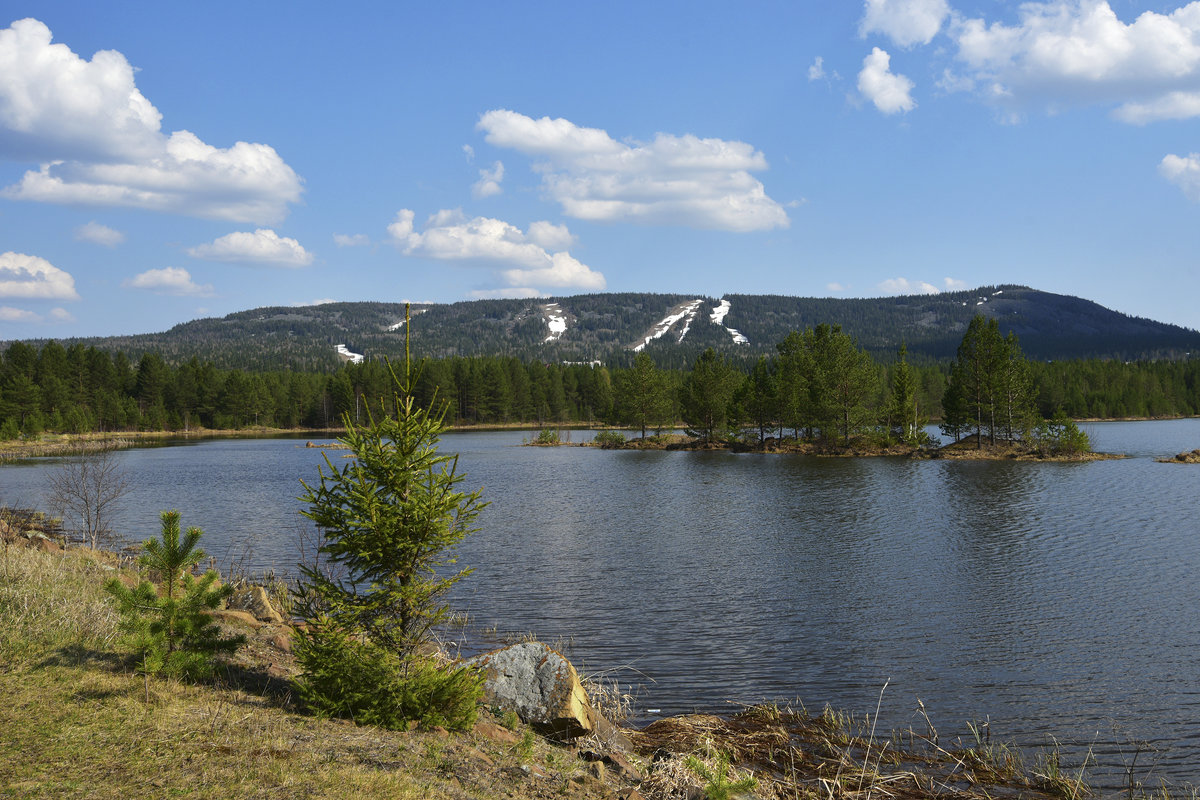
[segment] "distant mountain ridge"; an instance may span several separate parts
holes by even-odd
[[[959,292],[864,299],[811,298],[734,294],[714,298],[697,295],[636,293],[587,294],[567,297],[468,301],[449,304],[417,304],[412,307],[411,349],[415,357],[437,357],[499,355],[531,360],[625,364],[642,348],[662,366],[685,366],[707,346],[746,361],[771,353],[788,332],[826,323],[837,324],[880,360],[891,360],[902,342],[913,360],[952,360],[968,321],[979,312],[997,318],[1003,333],[1015,332],[1027,357],[1046,361],[1094,357],[1125,360],[1181,358],[1200,349],[1200,331],[1123,314],[1078,297],[1053,294],[1017,285],[1000,285]],[[405,333],[403,303],[347,302],[300,307],[266,307],[183,323],[161,333],[70,340],[136,358],[154,351],[173,364],[195,358],[230,368],[331,370],[340,363],[335,346],[369,357],[403,357]]]

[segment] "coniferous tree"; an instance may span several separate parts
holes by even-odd
[[[957,359],[952,370],[951,383],[956,396],[968,415],[975,430],[977,448],[983,448],[983,431],[988,430],[991,445],[995,443],[996,419],[996,403],[1000,370],[1004,355],[1004,341],[1000,335],[997,321],[977,314],[969,324],[958,350]]]
[[[655,365],[650,355],[640,351],[635,358],[632,368],[619,373],[615,385],[619,414],[624,422],[639,428],[644,439],[648,427],[657,428],[667,421],[671,413],[671,405],[668,387],[665,378]]]
[[[458,490],[457,457],[438,454],[437,442],[444,429],[445,407],[435,410],[418,406],[411,392],[414,381],[407,364],[402,381],[393,372],[395,417],[384,413],[387,403],[372,403],[365,424],[357,425],[348,413],[342,418],[347,432],[339,439],[350,448],[355,459],[339,469],[327,458],[315,487],[304,482],[305,515],[315,522],[322,536],[318,552],[324,563],[302,564],[299,607],[309,626],[298,636],[296,652],[305,674],[299,685],[305,702],[318,711],[396,728],[413,719],[461,728],[473,724],[478,687],[472,674],[461,669],[437,670],[418,653],[431,631],[449,612],[442,599],[447,589],[471,570],[452,571],[454,546],[472,531],[471,524],[483,506],[479,491],[465,493]]]
[[[778,380],[772,370],[766,356],[760,356],[751,373],[745,379],[739,393],[738,404],[747,422],[752,423],[757,430],[760,446],[765,442],[767,429],[776,422],[779,405]]]
[[[779,354],[778,379],[778,402],[780,419],[783,426],[792,428],[796,439],[800,438],[802,429],[807,429],[807,434],[811,436],[813,423],[809,393],[809,383],[812,371],[811,337],[794,330],[781,342],[776,345]]]
[[[181,538],[179,511],[163,511],[161,540],[149,539],[144,544],[139,563],[153,574],[160,575],[161,589],[145,579],[132,590],[113,577],[104,588],[116,601],[122,618],[121,629],[140,656],[140,669],[145,675],[162,674],[178,677],[200,678],[212,675],[213,657],[220,653],[231,653],[245,641],[243,636],[224,637],[210,614],[233,591],[230,585],[217,586],[217,573],[211,569],[197,579],[191,572],[207,555],[197,546],[203,532],[197,527],[188,528]]]
[[[925,443],[927,436],[923,430],[928,420],[921,412],[918,397],[918,387],[917,380],[906,360],[907,348],[902,344],[898,354],[898,360],[893,369],[892,392],[888,408],[889,425],[892,435],[913,446],[918,446]]]
[[[689,433],[706,443],[715,441],[718,435],[726,426],[730,404],[740,383],[740,378],[723,355],[719,355],[711,348],[707,348],[697,359],[681,390],[681,411]]]

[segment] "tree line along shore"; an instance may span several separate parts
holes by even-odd
[[[977,316],[965,336],[957,359],[947,363],[908,363],[902,345],[891,362],[879,363],[836,326],[823,325],[790,334],[776,346],[776,354],[746,365],[724,352],[706,351],[687,369],[662,369],[643,351],[627,367],[523,362],[509,356],[424,360],[411,387],[418,404],[445,403],[450,426],[557,426],[583,424],[662,429],[681,422],[707,439],[717,435],[765,440],[769,434],[806,440],[869,437],[897,440],[913,436],[918,422],[939,421],[952,439],[974,433],[989,440],[1019,438],[1043,419],[1163,418],[1200,415],[1200,360],[1137,362],[1088,360],[1047,363],[1025,359],[1014,336],[1001,337],[996,323]],[[160,432],[336,430],[343,413],[362,421],[388,394],[391,378],[385,362],[350,364],[325,372],[223,370],[194,359],[171,365],[155,354],[145,354],[134,363],[122,354],[50,341],[39,349],[19,341],[9,345],[0,358],[0,443],[48,433],[126,435]]]

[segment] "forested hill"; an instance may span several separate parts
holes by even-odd
[[[826,323],[837,324],[878,358],[890,361],[901,342],[906,343],[911,361],[951,360],[970,320],[977,312],[997,318],[1003,333],[1016,332],[1026,356],[1040,361],[1096,357],[1129,360],[1183,357],[1187,352],[1200,352],[1200,332],[1119,313],[1085,300],[1010,284],[955,293],[864,299],[807,298],[732,294],[718,298],[673,294],[619,293],[521,300],[488,300],[413,306],[411,344],[414,357],[505,355],[529,361],[629,363],[640,346],[662,367],[689,366],[699,352],[711,346],[740,361],[771,353],[788,332]],[[268,307],[184,323],[162,333],[75,340],[85,345],[121,352],[133,359],[155,351],[170,364],[196,357],[222,368],[322,370],[337,367],[336,344],[370,358],[404,354],[403,303],[352,302],[300,307]]]

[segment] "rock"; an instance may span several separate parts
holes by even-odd
[[[250,612],[257,620],[271,624],[279,624],[283,622],[283,618],[270,599],[265,589],[261,586],[253,585],[236,592],[229,603],[230,607]]]
[[[37,548],[43,552],[54,553],[61,552],[62,548],[60,545],[52,540],[45,538],[37,539]]]
[[[487,719],[479,719],[474,727],[474,732],[478,735],[496,742],[506,744],[514,744],[521,738],[514,732]]]
[[[574,667],[561,654],[540,642],[526,642],[500,649],[469,660],[463,665],[479,668],[484,674],[484,696],[488,704],[515,711],[521,719],[544,734],[560,739],[572,739],[589,734],[595,729],[598,715],[591,707]]]
[[[292,639],[286,631],[277,634],[271,638],[270,643],[277,649],[285,653],[291,653],[293,649]]]

